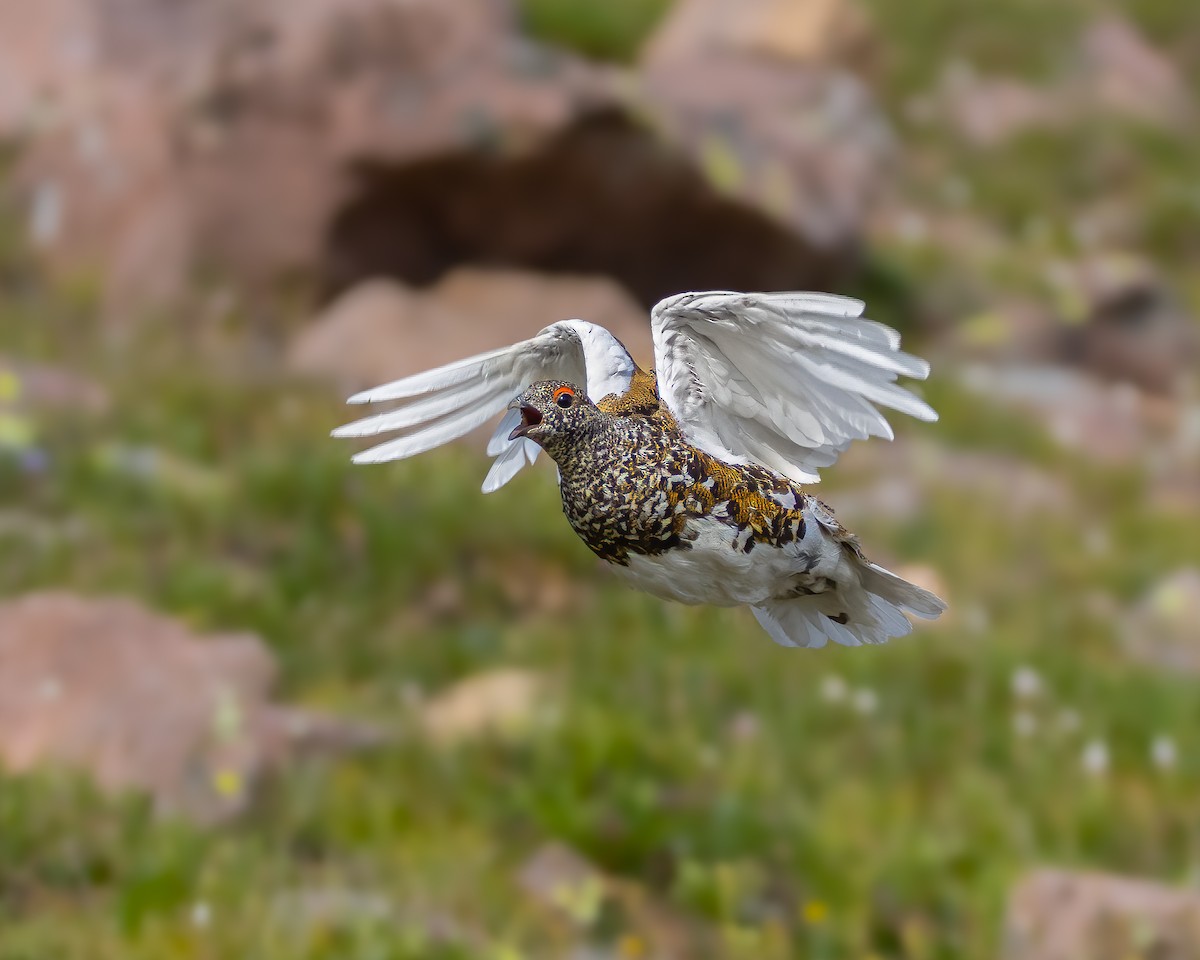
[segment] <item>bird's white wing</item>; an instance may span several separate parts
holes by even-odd
[[[716,291],[680,294],[661,301],[651,312],[659,395],[691,443],[717,457],[734,462],[757,462],[802,483],[818,481],[818,468],[830,465],[852,440],[874,436],[892,437],[891,427],[875,405],[891,408],[929,422],[938,415],[921,399],[894,383],[899,375],[924,379],[930,370],[926,361],[900,351],[897,331],[861,317],[862,301],[818,293],[739,293]]]
[[[353,456],[356,463],[377,463],[414,456],[462,436],[505,411],[507,404],[535,381],[557,379],[583,385],[594,402],[609,394],[627,391],[636,366],[625,347],[603,327],[580,320],[565,320],[550,325],[530,339],[405,378],[352,396],[348,403],[401,402],[394,409],[336,428],[334,437],[359,437],[399,431],[400,435]],[[483,492],[493,492],[513,477],[526,462],[533,463],[540,449],[526,438],[510,441],[507,436],[520,420],[516,411],[508,411],[489,442],[488,454],[497,457],[484,483]]]

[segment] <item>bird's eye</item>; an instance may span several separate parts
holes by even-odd
[[[567,408],[571,406],[574,400],[573,394],[564,392],[559,395],[556,400],[557,405],[562,408]]]

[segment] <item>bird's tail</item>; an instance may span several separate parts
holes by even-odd
[[[936,619],[946,608],[946,604],[932,593],[905,580],[882,567],[856,557],[853,564],[859,583],[841,582],[832,589],[819,594],[769,601],[753,607],[755,617],[778,644],[796,647],[822,647],[830,640],[848,646],[884,643],[888,638],[906,635],[912,631],[912,624],[904,614],[909,613],[925,619]]]

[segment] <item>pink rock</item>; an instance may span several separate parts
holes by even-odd
[[[87,598],[60,592],[32,594],[0,605],[0,762],[13,774],[57,765],[87,771],[106,792],[143,791],[151,795],[160,811],[212,822],[243,810],[262,776],[307,748],[342,749],[365,745],[378,738],[374,730],[271,704],[268,698],[276,673],[273,657],[257,638],[246,633],[200,637],[179,623],[125,599]]]
[[[1044,870],[1035,871],[1018,883],[1010,898],[1005,926],[1005,960],[1122,960],[1134,956],[1150,956],[1164,960],[1193,960],[1200,937],[1200,893],[1145,880],[1108,874]]]
[[[853,267],[862,218],[886,169],[887,129],[864,86],[824,65],[797,68],[756,44],[713,61],[688,55],[629,74],[535,45],[519,35],[512,4],[499,0],[284,0],[165,3],[156,0],[50,0],[29,15],[11,6],[0,11],[0,135],[24,140],[15,186],[27,208],[31,239],[52,269],[99,280],[109,317],[122,318],[177,301],[197,272],[217,273],[252,291],[284,277],[316,277],[333,293],[379,273],[427,284],[463,262],[616,276],[645,303],[682,288],[828,286]]]
[[[393,281],[378,278],[355,285],[327,307],[319,317],[292,342],[288,361],[293,370],[330,379],[345,391],[377,385],[448,362],[525,339],[553,321],[577,317],[604,325],[647,365],[653,363],[647,312],[614,282],[606,278],[539,274],[527,271],[462,268],[451,272],[427,292],[418,292]]]

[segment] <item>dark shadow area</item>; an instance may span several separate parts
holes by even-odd
[[[389,275],[417,285],[430,283],[450,268],[464,263],[611,275],[648,305],[671,293],[689,289],[839,289],[857,262],[857,252],[840,249],[818,250],[771,218],[715,191],[689,161],[620,113],[606,112],[580,120],[534,152],[511,157],[481,150],[397,167],[366,162],[359,168],[359,191],[334,219],[329,231],[324,289],[329,296],[368,276]]]

